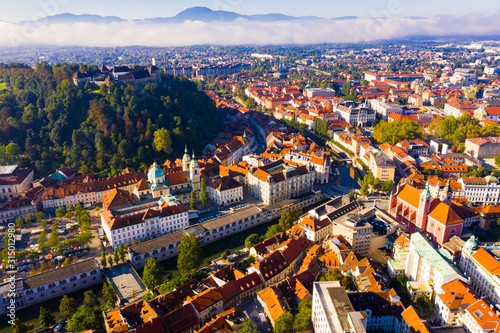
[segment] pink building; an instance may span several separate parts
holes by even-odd
[[[388,212],[400,221],[406,223],[408,233],[419,232],[427,232],[437,244],[441,245],[449,240],[452,236],[456,235],[460,237],[463,229],[463,219],[457,214],[458,209],[454,209],[455,205],[452,201],[452,191],[448,181],[447,185],[441,193],[440,199],[436,199],[432,197],[429,189],[429,183],[422,191],[406,183],[399,186],[395,194],[391,195],[389,208]]]

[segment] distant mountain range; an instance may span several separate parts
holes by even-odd
[[[22,21],[17,23],[24,24],[34,22],[38,23],[59,24],[84,23],[107,24],[127,21],[119,17],[115,16],[107,16],[93,15],[87,14],[77,15],[69,13],[62,13],[64,14],[59,14],[42,18],[34,21]]]
[[[274,21],[313,20],[333,20],[337,21],[346,20],[352,20],[358,18],[355,16],[346,16],[327,19],[314,16],[306,16],[296,17],[277,13],[250,15],[244,15],[233,12],[219,10],[215,11],[205,7],[193,7],[185,10],[172,17],[160,17],[145,19],[140,19],[132,20],[135,22],[148,24],[181,23],[187,20],[209,22],[216,21],[231,22],[240,18],[255,21],[270,22]],[[116,16],[109,16],[91,15],[87,14],[77,15],[69,13],[64,13],[45,17],[35,21],[22,21],[17,23],[24,24],[34,22],[38,23],[57,24],[89,23],[100,24],[107,24],[125,22],[126,20]]]

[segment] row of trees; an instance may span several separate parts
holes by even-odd
[[[314,124],[314,131],[315,133],[324,137],[328,137],[328,122],[322,119],[318,118],[316,118]]]
[[[391,190],[393,186],[394,182],[391,180],[387,180],[382,183],[380,179],[378,177],[374,178],[373,174],[369,171],[368,171],[363,179],[362,185],[360,189],[360,193],[362,196],[366,196],[373,191],[381,191],[385,193],[389,193]]]
[[[109,264],[110,267],[113,266],[113,263],[117,264],[121,261],[123,264],[126,260],[126,254],[125,250],[123,246],[114,249],[113,254],[106,257],[106,256],[105,252],[101,252],[101,266],[105,268]]]
[[[67,330],[72,331],[99,330],[104,328],[104,323],[101,311],[105,311],[115,307],[118,300],[115,290],[108,283],[104,283],[102,289],[102,296],[103,302],[102,304],[92,290],[89,290],[84,293],[83,303],[79,306],[75,299],[64,295],[59,304],[59,315],[63,320],[67,321]],[[39,324],[43,329],[48,330],[56,324],[56,317],[47,309],[41,306],[39,317]],[[27,333],[33,329],[32,325],[25,324],[18,316],[14,322],[13,333]]]
[[[464,151],[466,147],[462,144],[469,138],[493,136],[500,136],[500,127],[496,124],[488,124],[481,126],[480,120],[470,117],[467,113],[458,118],[447,116],[443,118],[434,118],[426,131],[421,127],[417,126],[415,122],[411,121],[394,121],[392,122],[382,121],[375,126],[372,136],[379,144],[387,142],[393,144],[408,139],[410,140],[424,138],[438,138],[442,139],[449,144],[457,147],[459,151]]]
[[[374,127],[374,131],[371,136],[380,144],[385,143],[395,144],[401,141],[406,140],[410,140],[422,138],[423,132],[422,128],[417,126],[414,121],[397,121],[389,122],[382,120]]]
[[[61,208],[56,211],[56,216],[60,217],[72,215],[77,216],[77,222],[81,229],[79,234],[75,237],[68,237],[63,241],[57,231],[58,225],[57,220],[52,220],[50,234],[45,230],[50,222],[45,219],[44,213],[38,212],[34,215],[28,214],[24,221],[20,217],[16,219],[17,233],[25,226],[31,226],[34,221],[43,229],[37,238],[38,249],[33,249],[29,250],[21,249],[16,252],[16,260],[21,261],[28,258],[34,261],[39,259],[41,255],[51,252],[55,254],[61,253],[66,250],[72,250],[76,245],[85,246],[89,245],[94,237],[90,230],[90,225],[91,221],[89,212],[85,210],[79,205],[73,207]],[[6,248],[8,235],[4,234],[3,250],[0,253],[0,257],[5,263],[8,258],[8,252]],[[43,264],[39,270],[42,273],[45,269]],[[32,270],[31,273],[34,274],[38,270]]]

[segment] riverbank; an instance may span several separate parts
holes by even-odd
[[[55,298],[45,301],[45,302],[22,309],[16,311],[16,316],[20,318],[24,324],[34,325],[33,329],[35,330],[41,328],[39,324],[39,320],[40,306],[46,308],[51,314],[55,316],[57,322],[63,320],[59,313],[59,305],[63,296]],[[102,282],[88,289],[81,290],[68,294],[67,296],[75,299],[77,304],[79,305],[83,303],[84,296],[83,293],[91,289],[101,303],[103,303],[102,293]],[[9,333],[13,332],[12,327],[8,322],[9,318],[4,314],[0,319],[0,332],[4,333]]]
[[[213,260],[220,257],[226,250],[230,250],[232,254],[236,250],[240,250],[245,247],[244,242],[247,237],[252,234],[264,235],[269,227],[279,222],[279,218],[277,218],[243,231],[230,237],[222,239],[217,242],[211,243],[202,247],[204,255],[204,260],[202,265],[205,266],[210,265]],[[177,256],[165,260],[158,263],[165,271],[173,276],[176,276],[180,274],[177,268]],[[316,203],[302,209],[304,213],[315,207],[317,207],[329,200],[327,199],[322,199]],[[136,271],[142,278],[143,269],[140,269]]]

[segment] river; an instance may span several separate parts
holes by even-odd
[[[212,260],[220,257],[225,250],[230,250],[232,254],[235,250],[244,248],[245,239],[251,234],[255,233],[260,236],[265,234],[269,226],[278,223],[279,218],[267,222],[241,232],[232,236],[207,245],[203,247],[204,257],[204,265],[210,264]],[[62,296],[27,308],[16,311],[18,317],[22,319],[24,323],[33,324],[38,327],[38,318],[41,306],[45,307],[55,316],[57,321],[63,320],[59,316],[59,312],[58,308]],[[177,256],[158,263],[163,267],[167,272],[175,276],[179,274],[177,267]],[[12,332],[11,326],[8,323],[8,318],[3,314],[0,319],[0,332]],[[69,297],[75,298],[78,304],[82,304],[83,300],[83,294],[87,289],[68,294]],[[101,302],[102,300],[101,295],[102,287],[101,283],[90,288],[98,297]],[[303,208],[304,213],[328,200],[324,199],[308,207]],[[138,270],[139,275],[142,277],[143,270]]]
[[[232,254],[237,249],[239,250],[245,247],[244,244],[246,238],[252,234],[264,235],[270,226],[278,223],[279,219],[278,218],[243,231],[230,237],[221,240],[207,245],[202,248],[204,253],[204,258],[203,266],[210,264],[212,260],[220,257],[225,250],[230,250]],[[164,268],[164,270],[174,276],[179,274],[177,267],[177,256],[160,262],[159,265]],[[302,208],[302,212],[306,212],[313,208],[318,206],[327,201],[328,200],[324,199],[310,206]],[[143,269],[137,271],[142,278]]]
[[[39,318],[40,309],[42,306],[49,310],[56,318],[57,321],[64,319],[59,316],[59,304],[63,296],[61,296],[56,298],[22,309],[16,311],[16,316],[20,318],[23,323],[34,325],[35,328],[39,327]],[[12,327],[8,322],[9,318],[4,314],[0,318],[0,332],[12,332]],[[68,297],[74,298],[79,305],[83,303],[83,293],[90,289],[85,289],[68,294]],[[101,303],[103,303],[101,292],[102,292],[102,283],[95,285],[90,288],[98,298]]]
[[[351,168],[343,166],[342,166],[338,168],[342,179],[342,185],[345,186],[357,189],[361,189],[358,183],[354,178],[358,175]]]

